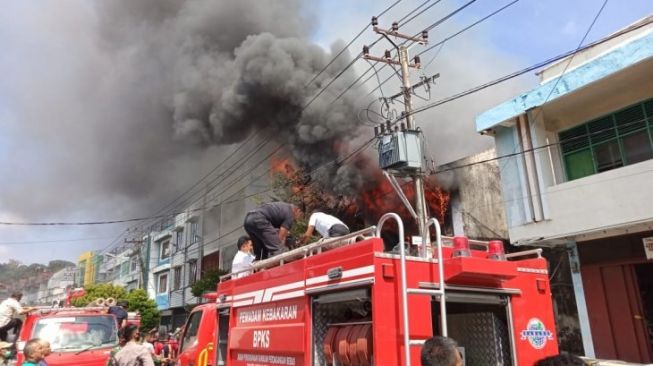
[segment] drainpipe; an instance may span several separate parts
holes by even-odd
[[[570,241],[567,245],[567,252],[569,260],[570,270],[576,303],[579,323],[584,351],[586,357],[593,358],[595,357],[595,352],[593,344],[592,336],[589,318],[580,268],[581,264],[580,263],[576,242]]]
[[[541,192],[538,177],[538,173],[533,150],[532,136],[530,130],[531,123],[527,114],[521,114],[517,119],[518,133],[521,145],[522,153],[522,160],[525,170],[526,180],[527,200],[530,212],[532,222],[538,222],[543,220],[543,207],[541,197]]]

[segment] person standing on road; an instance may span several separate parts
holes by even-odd
[[[109,365],[112,366],[154,366],[153,358],[149,350],[143,345],[138,343],[139,332],[138,331],[138,327],[132,324],[128,324],[122,329],[124,340],[125,338],[126,343],[111,359]]]
[[[25,360],[20,366],[38,366],[43,357],[42,352],[40,341],[38,338],[34,338],[26,342],[24,347],[23,352]]]
[[[41,359],[39,363],[39,366],[48,366],[46,361],[45,360],[46,357],[52,353],[51,348],[50,342],[47,342],[49,341],[43,339],[39,339],[39,344],[41,347]]]
[[[251,239],[247,236],[241,236],[238,240],[237,244],[238,250],[232,262],[231,272],[234,273],[233,278],[238,278],[245,277],[251,274],[253,271],[244,271],[250,268],[253,261],[256,257],[252,254],[253,248],[253,244]]]
[[[325,239],[337,237],[346,235],[350,233],[349,228],[340,220],[337,217],[320,212],[314,212],[309,219],[307,230],[302,236],[300,240],[302,244],[306,243],[312,236],[315,230]]]
[[[0,303],[0,341],[7,341],[8,331],[13,329],[13,334],[17,335],[19,332],[23,321],[15,317],[18,315],[22,315],[35,310],[35,308],[27,307],[23,308],[20,303],[23,293],[17,292],[11,294],[9,298]]]
[[[426,341],[423,346],[421,353],[421,366],[463,366],[463,360],[460,353],[457,348],[457,342],[450,338],[441,336],[434,336]]]
[[[284,202],[273,202],[266,203],[247,213],[244,223],[244,229],[253,241],[254,247],[254,254],[257,259],[265,259],[281,253],[285,250],[285,241],[296,219],[302,216],[302,211],[296,206],[292,204]]]

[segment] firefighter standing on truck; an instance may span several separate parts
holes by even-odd
[[[244,228],[252,240],[254,245],[254,251],[257,259],[265,259],[281,253],[285,250],[285,241],[296,219],[302,216],[302,211],[296,206],[292,204],[284,202],[271,202],[262,205],[247,213],[244,223]]]
[[[241,236],[238,240],[237,245],[238,251],[234,257],[232,263],[231,272],[236,274],[232,278],[239,278],[247,276],[253,272],[250,271],[244,271],[250,268],[253,261],[255,257],[252,253],[253,248],[253,244],[251,240],[248,236]]]
[[[13,333],[17,335],[22,325],[22,321],[15,316],[22,315],[37,309],[29,307],[23,308],[20,303],[23,293],[17,292],[11,294],[9,298],[0,303],[0,341],[7,341],[8,331],[13,329]]]

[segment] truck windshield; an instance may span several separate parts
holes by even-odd
[[[75,316],[43,318],[38,320],[35,325],[32,338],[38,338],[50,341],[52,351],[84,349],[85,348],[97,346],[105,346],[109,347],[117,344],[117,325],[115,320],[112,316],[106,315],[100,315],[98,316]]]

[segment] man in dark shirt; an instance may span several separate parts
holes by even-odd
[[[110,306],[108,310],[108,314],[112,314],[116,317],[119,329],[127,325],[128,314],[127,310],[128,306],[128,302],[125,300],[119,300],[115,306]]]
[[[296,219],[301,217],[302,212],[297,206],[283,202],[274,202],[270,203],[266,203],[249,212],[246,216],[244,223],[244,228],[252,240],[254,245],[254,253],[257,259],[263,259],[271,257],[284,251],[285,243],[288,234]]]

